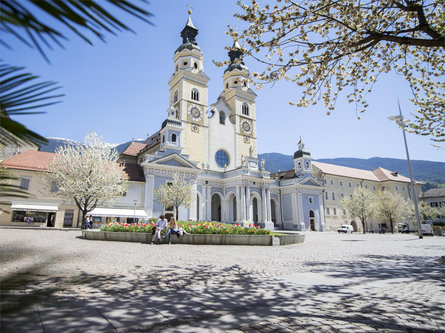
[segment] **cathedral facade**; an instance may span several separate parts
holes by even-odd
[[[175,174],[179,174],[193,186],[194,200],[190,208],[179,207],[179,220],[212,221],[243,224],[255,224],[268,229],[325,231],[334,230],[342,224],[351,224],[355,231],[361,231],[363,226],[341,206],[341,198],[352,195],[354,188],[361,187],[374,191],[388,190],[403,196],[406,200],[410,200],[410,180],[398,173],[379,168],[372,171],[344,167],[313,161],[301,138],[293,157],[294,167],[290,170],[272,174],[265,169],[265,160],[258,161],[257,145],[256,110],[256,95],[250,87],[249,69],[244,64],[242,50],[235,41],[228,55],[230,60],[222,78],[224,87],[216,101],[208,101],[209,77],[205,74],[203,54],[196,40],[198,32],[190,17],[181,33],[182,42],[175,51],[172,65],[173,73],[169,81],[169,98],[166,108],[166,118],[158,131],[143,142],[133,141],[124,145],[120,151],[120,160],[125,163],[125,170],[129,176],[128,189],[125,195],[109,206],[96,208],[90,213],[95,223],[140,221],[165,215],[174,216],[173,208],[161,206],[154,196],[155,189],[172,181]],[[81,224],[79,211],[75,203],[58,197],[56,192],[43,193],[42,173],[54,157],[54,151],[41,151],[39,147],[29,146],[10,149],[1,164],[16,178],[16,184],[30,193],[29,198],[0,197],[0,225],[58,227],[77,227]],[[369,221],[367,230],[378,230],[386,225],[381,221]],[[420,183],[415,191],[420,194]]]
[[[159,186],[171,181],[174,173],[178,173],[192,183],[196,192],[196,199],[191,209],[179,209],[179,219],[203,220],[245,224],[256,224],[269,229],[279,228],[304,230],[312,226],[312,230],[323,230],[322,185],[312,174],[310,155],[301,153],[296,159],[296,165],[299,169],[293,178],[282,180],[275,179],[265,168],[265,161],[258,161],[257,154],[256,107],[255,102],[256,95],[250,87],[250,74],[242,59],[243,53],[236,41],[229,53],[230,62],[223,75],[224,89],[214,103],[208,101],[208,83],[209,79],[204,70],[204,56],[196,40],[198,32],[190,17],[181,33],[182,43],[174,53],[174,71],[169,81],[170,97],[167,118],[163,123],[161,129],[144,142],[145,146],[137,153],[138,164],[142,167],[146,181],[145,188],[145,209],[148,216],[157,216],[161,214],[173,214],[158,203],[153,197],[154,190]]]

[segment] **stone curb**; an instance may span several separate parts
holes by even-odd
[[[295,244],[304,242],[305,235],[293,233],[294,234],[276,235],[236,235],[230,234],[226,235],[218,234],[191,234],[183,235],[180,239],[176,235],[172,235],[172,243],[177,244],[189,244],[212,245],[241,245],[264,246],[274,246]],[[90,240],[116,241],[129,242],[150,243],[153,237],[152,233],[125,232],[107,232],[91,230],[82,230],[82,238]],[[163,239],[160,243],[167,243],[167,240]]]

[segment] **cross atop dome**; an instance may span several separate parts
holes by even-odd
[[[188,19],[186,25],[182,31],[181,34],[182,39],[183,37],[183,44],[190,43],[197,45],[196,39],[195,38],[198,33],[198,30],[194,25],[191,19],[192,8],[193,8],[190,3],[187,5],[188,9]]]
[[[189,2],[186,6],[188,7],[188,14],[191,15],[193,7],[192,6]]]
[[[298,144],[299,150],[303,151],[304,149],[305,144],[303,142],[301,136],[300,137]]]

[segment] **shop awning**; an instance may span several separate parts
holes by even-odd
[[[113,217],[117,217],[138,218],[149,218],[144,210],[123,209],[109,208],[95,208],[94,210],[87,214],[92,216]]]
[[[27,204],[12,204],[11,207],[12,210],[23,211],[34,211],[53,212],[57,212],[58,208],[58,206],[51,205],[47,205]]]

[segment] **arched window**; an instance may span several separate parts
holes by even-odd
[[[247,115],[248,117],[249,113],[249,106],[248,104],[244,102],[242,105],[242,113],[243,115]]]
[[[220,124],[225,124],[225,113],[222,111],[220,111],[219,116],[220,120]]]
[[[178,93],[177,89],[174,93],[173,101],[175,104],[178,100]]]
[[[198,69],[198,63],[195,62],[194,64],[194,68],[197,69]]]
[[[191,92],[191,99],[197,101],[199,101],[199,93],[198,89],[194,88],[193,88]]]
[[[176,142],[177,138],[176,134],[172,134],[171,139],[172,142]]]

